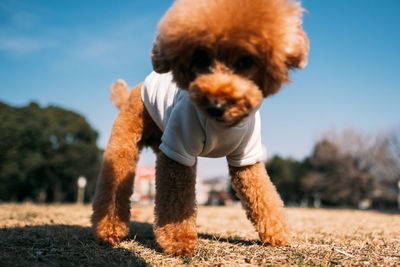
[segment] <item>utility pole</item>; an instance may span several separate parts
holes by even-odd
[[[87,180],[84,176],[80,176],[77,181],[78,189],[77,200],[77,204],[83,204],[84,202],[84,197],[85,189],[87,182]]]
[[[400,179],[398,182],[398,194],[397,203],[398,201],[397,205],[398,203],[398,208],[400,211]]]

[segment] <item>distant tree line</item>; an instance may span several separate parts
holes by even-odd
[[[35,103],[31,103],[24,107],[13,107],[0,102],[0,201],[24,201],[47,202],[71,202],[76,200],[77,187],[76,182],[80,175],[86,176],[88,182],[85,198],[87,202],[93,193],[100,160],[101,152],[96,144],[98,134],[91,127],[84,117],[74,112],[54,106],[42,107]]]
[[[13,107],[0,102],[0,201],[70,202],[76,201],[77,191],[77,178],[82,175],[88,179],[85,194],[85,202],[90,201],[93,195],[102,152],[96,145],[98,135],[82,115],[56,106],[41,107],[34,102],[24,107]],[[398,184],[400,177],[400,129],[377,136],[371,136],[349,129],[340,133],[328,132],[315,144],[312,154],[303,160],[275,156],[266,163],[267,170],[286,204],[360,207],[391,208],[397,206]]]
[[[268,172],[285,202],[289,204],[300,205],[348,206],[347,207],[367,208],[371,207],[380,209],[397,207],[398,183],[400,179],[400,130],[376,136],[369,136],[349,129],[340,133],[332,132],[326,133],[314,147],[312,155],[302,161],[276,156],[266,163]]]

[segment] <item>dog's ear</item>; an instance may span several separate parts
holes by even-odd
[[[170,71],[171,70],[170,63],[166,57],[163,51],[163,47],[162,42],[159,37],[157,37],[153,44],[153,46],[151,54],[151,58],[154,71],[158,73],[165,73]]]
[[[298,25],[296,31],[289,36],[289,40],[288,45],[286,48],[286,64],[289,69],[296,68],[303,68],[307,65],[307,61],[309,49],[309,41],[307,36],[302,29],[301,25]]]
[[[309,41],[306,34],[302,29],[301,25],[298,25],[292,33],[286,37],[286,46],[282,51],[284,52],[279,57],[275,57],[275,61],[270,61],[276,63],[271,65],[273,67],[266,71],[264,78],[264,85],[262,86],[263,90],[264,97],[275,94],[281,88],[282,84],[286,83],[290,81],[288,74],[288,70],[296,68],[303,68],[307,65],[307,61],[309,49]],[[282,62],[281,57],[285,60]]]

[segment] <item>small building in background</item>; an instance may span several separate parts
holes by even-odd
[[[134,191],[131,197],[131,202],[137,204],[146,205],[154,203],[155,195],[155,174],[156,176],[155,166],[138,166],[136,169],[136,175],[134,183]]]
[[[219,177],[205,180],[197,176],[196,185],[196,200],[199,205],[225,205],[231,203],[232,201],[228,191],[227,183],[227,179],[223,177]],[[155,181],[156,173],[155,166],[138,166],[136,170],[136,175],[134,183],[134,190],[130,199],[133,204],[142,205],[149,205],[154,203],[156,191],[155,188]]]
[[[209,193],[211,190],[212,189],[210,185],[204,182],[204,180],[198,177],[197,176],[196,187],[196,198],[197,204],[202,205],[208,204],[207,203],[209,199]]]
[[[233,198],[229,190],[229,180],[227,177],[219,176],[221,177],[216,177],[204,180],[202,182],[207,189],[206,196],[207,194],[207,199],[205,203],[202,203],[206,205],[216,206],[231,205],[233,202]]]

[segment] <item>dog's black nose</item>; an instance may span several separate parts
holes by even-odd
[[[226,105],[224,105],[220,103],[209,103],[205,109],[206,113],[212,117],[217,118],[221,118],[224,114],[226,109]]]

